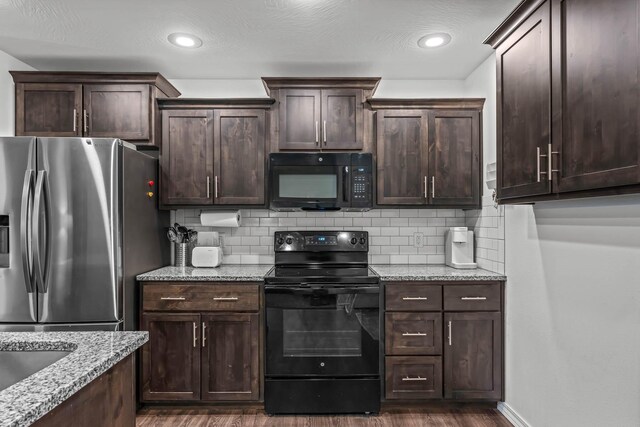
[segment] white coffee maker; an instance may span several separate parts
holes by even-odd
[[[445,259],[446,265],[452,267],[460,269],[470,269],[477,268],[477,263],[474,262],[474,232],[465,227],[451,227],[445,234]]]

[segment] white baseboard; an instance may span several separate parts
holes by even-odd
[[[505,402],[498,402],[497,409],[516,427],[531,427],[518,413]]]

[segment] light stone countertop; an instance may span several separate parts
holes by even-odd
[[[369,265],[380,277],[381,281],[502,281],[506,280],[506,276],[502,274],[496,273],[481,269],[457,269],[443,265]]]
[[[8,332],[0,333],[0,351],[35,351],[39,350],[60,351],[70,351],[70,353],[52,364],[5,389],[0,391],[0,426],[26,426],[30,425],[70,397],[75,393],[118,363],[148,341],[148,332],[95,332]]]
[[[252,282],[263,281],[264,276],[270,271],[273,265],[248,264],[246,265],[223,265],[213,268],[175,267],[170,266],[151,271],[137,276],[137,281],[240,281],[238,282],[247,281]]]

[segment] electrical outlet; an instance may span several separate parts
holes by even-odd
[[[421,232],[417,232],[413,234],[414,238],[414,247],[420,248],[424,246],[424,234]]]

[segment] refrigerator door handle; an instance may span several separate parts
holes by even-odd
[[[35,212],[35,224],[32,224],[33,228],[33,244],[34,266],[37,288],[40,293],[46,293],[48,286],[47,274],[50,258],[50,249],[51,243],[49,237],[49,222],[50,218],[49,207],[47,179],[47,171],[39,171],[37,176],[33,212]],[[44,242],[45,244],[45,258],[43,262],[41,252],[41,242],[39,218],[42,203],[45,207],[45,226],[46,234]]]
[[[34,293],[33,279],[30,262],[31,258],[30,256],[32,248],[30,245],[30,235],[33,212],[32,211],[32,194],[34,169],[28,169],[25,174],[22,197],[21,208],[20,231],[22,264],[25,277],[25,281],[27,293]]]

